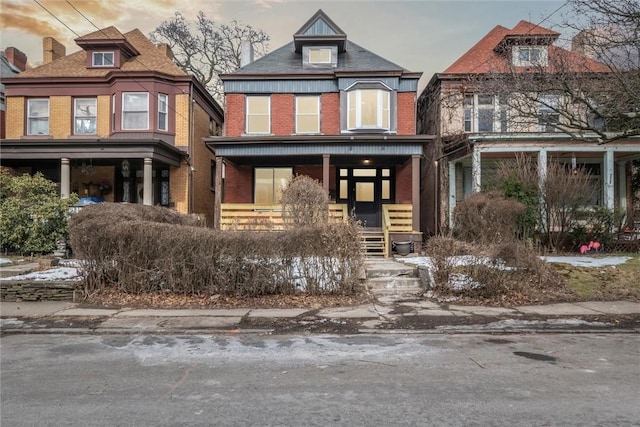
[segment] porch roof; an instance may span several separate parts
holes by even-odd
[[[434,136],[426,135],[318,135],[305,137],[297,136],[265,136],[217,137],[205,138],[206,145],[217,157],[267,156],[313,156],[326,154],[336,156],[401,156],[422,155],[424,146],[433,140]]]
[[[49,159],[59,159],[63,158],[76,159],[119,159],[150,158],[155,161],[161,162],[171,166],[178,166],[187,153],[179,148],[157,139],[125,140],[101,139],[63,139],[33,138],[29,139],[3,140],[0,144],[3,159],[10,160]]]

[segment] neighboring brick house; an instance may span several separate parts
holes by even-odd
[[[156,46],[138,29],[122,34],[112,26],[75,39],[80,51],[67,55],[64,46],[49,36],[43,40],[44,64],[3,80],[6,88],[6,137],[1,141],[2,165],[12,168],[17,173],[42,173],[59,184],[62,197],[76,192],[80,197],[92,197],[111,202],[125,202],[167,206],[180,212],[200,214],[213,223],[214,199],[211,176],[213,156],[203,143],[201,138],[219,133],[223,122],[223,111],[202,85],[174,64],[171,52],[166,45]]]
[[[13,47],[9,47],[4,51],[0,52],[0,140],[5,138],[6,133],[5,122],[6,124],[5,113],[6,109],[4,80],[14,76],[19,73],[26,70],[27,62],[27,58],[25,54],[19,50]]]
[[[422,73],[409,71],[348,40],[346,34],[320,9],[293,35],[293,41],[230,74],[222,75],[225,93],[225,134],[221,137],[206,138],[207,144],[217,159],[217,192],[216,209],[220,218],[225,218],[225,209],[231,204],[253,204],[258,211],[264,205],[278,206],[281,186],[293,175],[307,175],[320,181],[334,203],[345,206],[369,229],[378,229],[383,226],[383,207],[400,204],[408,205],[412,216],[410,228],[419,232],[421,182],[419,173],[424,147],[431,139],[426,136],[417,136],[415,130],[415,107],[418,81]]]
[[[635,137],[619,139],[605,144],[599,144],[598,136],[592,132],[568,131],[572,125],[567,118],[555,112],[552,105],[563,102],[570,106],[571,98],[545,93],[542,82],[537,90],[538,102],[526,107],[533,109],[529,117],[524,117],[522,110],[514,111],[512,105],[501,96],[523,99],[511,86],[501,89],[499,77],[500,73],[518,73],[548,77],[547,82],[552,82],[554,73],[560,73],[559,64],[574,75],[596,77],[606,76],[611,70],[605,65],[576,52],[569,51],[553,45],[561,34],[522,20],[512,30],[498,25],[443,72],[434,75],[418,99],[418,133],[436,135],[432,156],[439,164],[439,172],[428,177],[439,183],[437,228],[444,229],[453,226],[453,211],[457,202],[469,194],[480,191],[498,161],[514,157],[519,152],[534,158],[537,163],[540,182],[544,179],[550,161],[558,162],[574,168],[581,166],[588,170],[597,194],[589,205],[628,210],[632,198],[630,179],[631,161],[640,158],[640,141]],[[588,122],[589,117],[581,117],[581,121]],[[493,85],[485,83],[495,78]]]

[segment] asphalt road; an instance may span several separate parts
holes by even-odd
[[[208,336],[118,336],[9,335],[1,338],[1,426],[251,426],[623,426],[640,425],[640,341],[637,334],[531,334],[527,335],[368,335],[346,336],[318,335],[277,336],[234,335]]]

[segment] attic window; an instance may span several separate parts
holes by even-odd
[[[548,65],[548,52],[546,46],[517,46],[513,48],[513,62],[514,66],[544,66]]]
[[[303,67],[308,68],[333,68],[337,66],[337,46],[303,46]]]
[[[115,67],[114,56],[114,52],[92,52],[92,66],[97,67]]]

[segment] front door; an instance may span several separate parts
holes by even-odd
[[[391,177],[389,168],[339,168],[339,202],[348,204],[349,211],[354,214],[357,219],[361,221],[364,227],[381,227],[381,223],[382,203],[390,203],[391,195]]]

